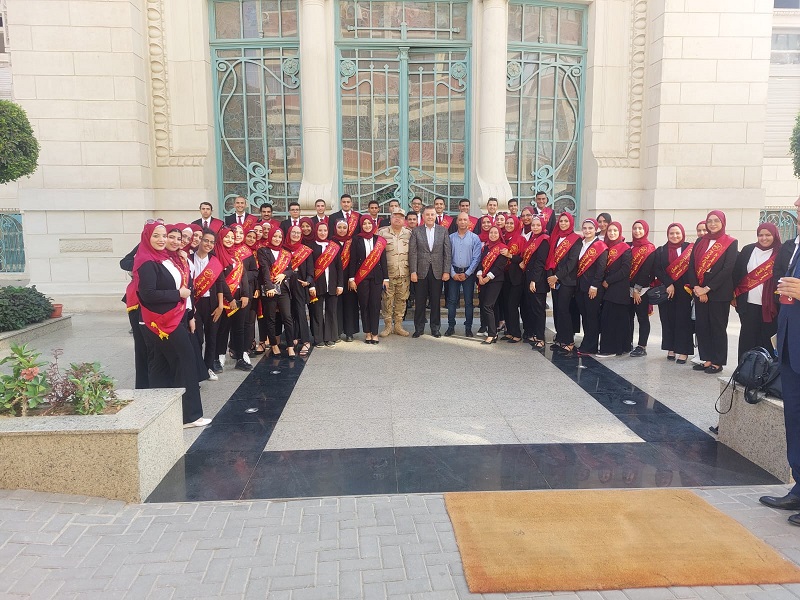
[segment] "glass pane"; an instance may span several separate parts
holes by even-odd
[[[240,39],[241,32],[240,6],[238,2],[217,2],[214,7],[216,30],[216,37],[219,39]]]
[[[522,17],[523,9],[522,5],[516,4],[509,4],[508,9],[508,41],[511,43],[522,41]]]
[[[260,17],[258,13],[258,0],[243,0],[242,5],[243,35],[244,38],[257,38],[261,37],[260,32]]]
[[[452,19],[451,26],[454,30],[452,34],[452,39],[467,40],[467,15],[469,8],[469,3],[452,3]]]
[[[539,38],[540,32],[541,7],[538,7],[525,5],[523,9],[523,40],[526,42],[536,43],[540,42]]]
[[[281,0],[281,35],[284,37],[294,37],[298,36],[298,18],[297,14],[298,10],[297,4],[297,0]]]
[[[572,9],[560,9],[559,43],[567,45],[582,45],[582,27],[583,11]]]
[[[278,0],[262,0],[261,8],[262,14],[262,21],[263,37],[280,37],[280,12]]]
[[[546,44],[553,44],[557,43],[558,25],[558,9],[551,7],[544,7],[542,10],[542,42]]]

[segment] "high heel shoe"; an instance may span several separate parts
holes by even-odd
[[[482,341],[481,344],[484,345],[489,345],[495,343],[496,343],[497,337],[496,335],[494,338],[488,338]]]

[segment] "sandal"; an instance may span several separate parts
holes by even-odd
[[[299,354],[300,357],[304,357],[308,356],[310,349],[311,345],[309,342],[305,342],[302,346],[298,354]]]
[[[264,343],[262,342],[258,342],[260,343],[254,344],[254,345],[250,352],[251,355],[256,356],[264,354],[266,351],[266,347]]]
[[[539,349],[544,349],[545,347],[545,340],[536,339],[535,340],[532,344],[534,348]]]

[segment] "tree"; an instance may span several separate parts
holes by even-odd
[[[794,128],[790,140],[790,151],[793,157],[793,165],[795,177],[800,178],[800,112],[797,116]]]
[[[15,181],[24,176],[29,176],[38,168],[39,144],[34,136],[30,123],[24,110],[18,105],[10,101],[0,100],[0,185]]]

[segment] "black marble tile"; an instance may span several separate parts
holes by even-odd
[[[548,485],[544,477],[522,445],[492,445],[488,446],[449,446],[401,447],[396,449],[398,493],[435,493],[453,491],[515,490],[547,489]]]
[[[627,427],[646,442],[664,442],[676,440],[685,441],[705,441],[710,439],[710,435],[676,413],[659,413],[653,412],[642,414],[616,414],[617,418]]]
[[[213,420],[213,424],[254,423],[265,424],[269,422],[277,422],[288,401],[284,400],[264,400],[256,398],[241,398],[231,400],[224,405],[215,416]],[[254,408],[256,412],[252,412]]]
[[[203,452],[187,454],[178,461],[147,499],[148,503],[163,502],[214,501],[239,499],[261,456],[262,452]]]
[[[387,494],[397,493],[396,467],[393,448],[374,448],[275,452],[265,452],[242,494],[242,498],[279,498]]]
[[[646,443],[628,443],[622,444],[602,443],[600,444],[541,444],[525,446],[527,451],[545,477],[549,486],[554,489],[648,488],[671,485],[673,464],[654,447]]]
[[[231,452],[262,452],[275,426],[275,422],[218,423],[213,421],[201,434],[188,450],[186,454],[198,453]]]

